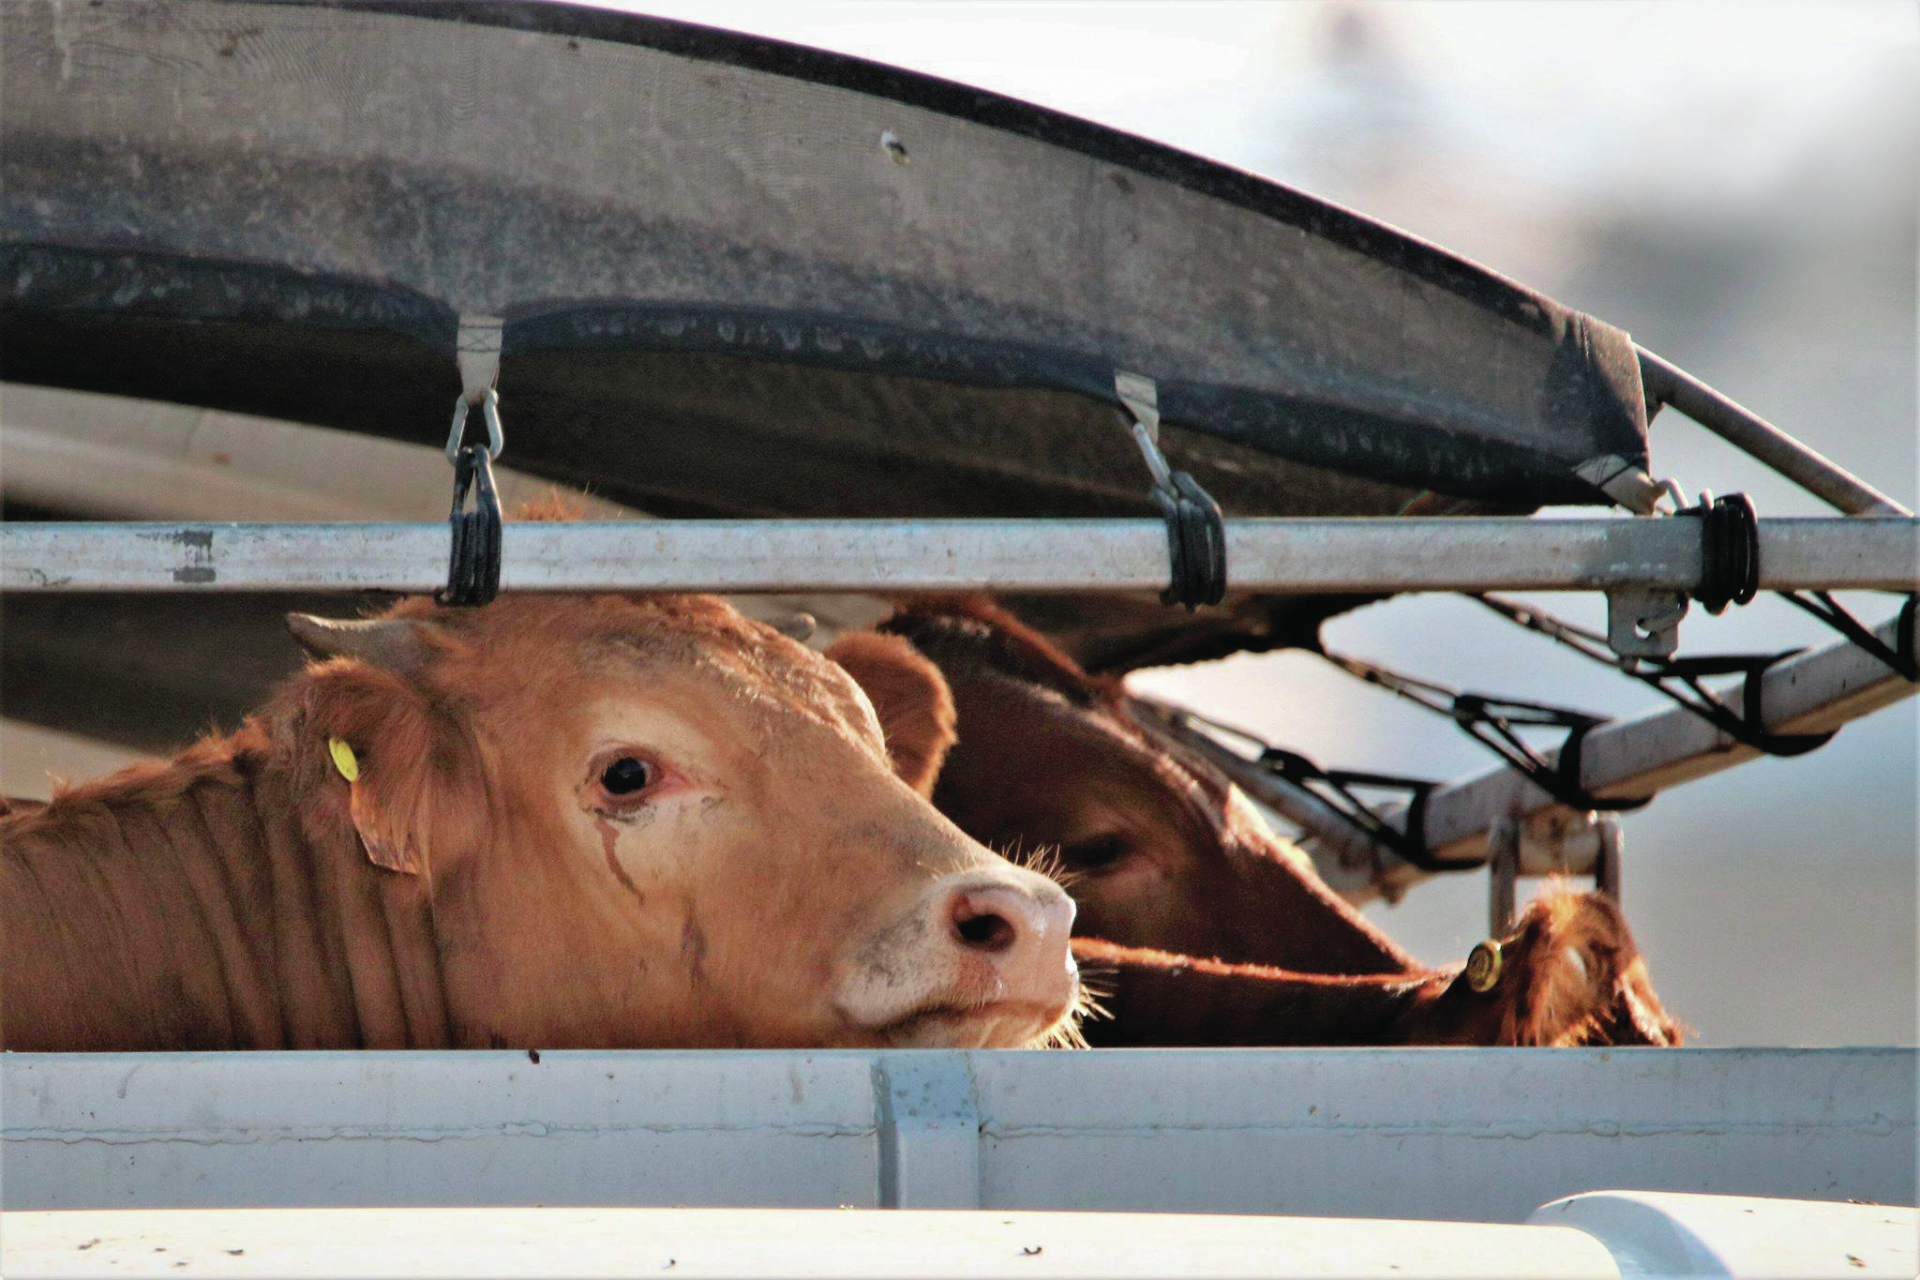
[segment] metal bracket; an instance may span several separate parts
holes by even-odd
[[[978,1209],[981,1204],[980,1153],[982,1122],[967,1054],[909,1052],[876,1054],[872,1071],[879,1145],[879,1203],[882,1208],[933,1209]]]
[[[459,319],[455,345],[456,358],[462,382],[462,397],[470,404],[479,405],[497,381],[502,343],[504,320],[499,316],[462,314]]]
[[[1577,839],[1597,837],[1597,846],[1591,867],[1595,891],[1618,905],[1621,900],[1621,868],[1624,839],[1620,821],[1611,815],[1581,815],[1576,824],[1550,834],[1539,830],[1537,821],[1514,817],[1500,817],[1491,824],[1487,834],[1489,885],[1489,938],[1498,939],[1510,931],[1517,916],[1517,887],[1524,847],[1545,842],[1553,848],[1552,859],[1564,869],[1570,865],[1569,846]],[[1543,874],[1538,869],[1528,874]]]
[[[1502,938],[1511,930],[1515,918],[1521,835],[1521,822],[1512,816],[1495,820],[1489,830],[1487,840],[1489,855],[1489,937],[1496,939]]]
[[[1587,460],[1574,469],[1574,475],[1598,487],[1623,508],[1639,516],[1669,515],[1688,505],[1681,487],[1672,478],[1657,479],[1617,455],[1602,455]],[[1671,505],[1665,509],[1659,505],[1662,498],[1668,499]]]
[[[1618,819],[1603,814],[1594,822],[1600,839],[1593,871],[1595,890],[1618,906],[1622,900],[1622,861],[1624,840],[1622,827]]]
[[[1224,518],[1218,503],[1186,472],[1174,472],[1158,446],[1160,421],[1156,383],[1144,375],[1116,370],[1114,378],[1115,393],[1131,416],[1130,430],[1153,479],[1150,496],[1167,523],[1170,584],[1160,597],[1165,605],[1179,604],[1191,611],[1200,605],[1219,605],[1227,588],[1226,541]]]
[[[1608,591],[1608,646],[1623,659],[1670,657],[1677,650],[1679,625],[1688,612],[1689,603],[1685,593],[1656,589],[1623,588]]]
[[[1143,375],[1124,371],[1116,371],[1114,381],[1116,394],[1133,419],[1130,429],[1149,470],[1155,487],[1169,490],[1172,486],[1171,469],[1159,447],[1160,418],[1157,402],[1157,382]]]

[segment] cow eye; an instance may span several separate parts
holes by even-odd
[[[1125,837],[1117,833],[1109,833],[1084,840],[1063,845],[1059,849],[1060,858],[1067,867],[1078,870],[1097,870],[1109,867],[1123,859],[1132,850]]]
[[[609,763],[602,772],[600,780],[602,788],[610,795],[617,796],[631,795],[645,789],[654,779],[654,768],[646,762],[633,756],[622,756]]]

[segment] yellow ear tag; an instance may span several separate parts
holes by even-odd
[[[328,742],[329,751],[333,762],[340,775],[350,783],[357,781],[360,771],[356,755],[350,745],[340,738],[330,738]]]
[[[1465,966],[1465,974],[1469,987],[1477,993],[1485,993],[1493,989],[1500,977],[1504,959],[1501,944],[1493,939],[1476,944],[1470,953]]]

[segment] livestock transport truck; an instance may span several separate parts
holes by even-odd
[[[13,0],[0,9],[0,343],[9,451],[3,553],[9,717],[142,750],[236,719],[292,663],[279,618],[354,593],[689,589],[807,604],[832,629],[871,622],[879,600],[919,591],[986,590],[1092,670],[1111,673],[1320,642],[1321,623],[1363,602],[1417,592],[1460,592],[1669,696],[1665,709],[1617,720],[1480,697],[1371,667],[1365,671],[1499,748],[1498,768],[1450,784],[1405,780],[1400,799],[1171,704],[1155,714],[1300,834],[1325,880],[1355,901],[1484,866],[1498,923],[1520,878],[1558,872],[1618,889],[1620,801],[1811,741],[1914,691],[1917,523],[1899,504],[1608,325],[1363,216],[1191,155],[991,93],[865,61],[682,23],[524,0],[347,0],[318,4]],[[1915,1274],[1915,1058],[1910,1048],[600,1052],[515,1050],[5,1055],[0,1266],[7,1275],[862,1274]],[[1744,499],[1691,497],[1652,463],[1648,423],[1661,410],[1692,419],[1838,511],[1823,518],[1758,518]],[[1833,625],[1825,648],[1704,664],[1678,655],[1690,609],[1739,603],[1780,592]],[[499,505],[550,481],[592,491],[587,520],[501,528]],[[1487,592],[1599,592],[1607,625],[1585,631]],[[1890,617],[1858,620],[1832,592],[1894,592]],[[448,524],[420,517],[447,493],[439,440],[464,485]]]

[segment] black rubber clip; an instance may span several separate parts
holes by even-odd
[[[1224,597],[1227,585],[1226,542],[1223,514],[1219,505],[1189,473],[1172,470],[1158,445],[1159,418],[1156,383],[1140,375],[1122,372],[1115,376],[1116,393],[1133,417],[1129,427],[1154,481],[1148,494],[1165,519],[1169,550],[1169,585],[1161,594],[1162,604],[1183,606],[1190,612],[1202,605],[1218,605]]]
[[[1709,613],[1718,616],[1730,604],[1745,605],[1754,598],[1759,587],[1759,549],[1757,512],[1749,496],[1740,492],[1717,499],[1703,491],[1699,505],[1677,513],[1682,516],[1698,517],[1702,522],[1702,580],[1691,594]]]
[[[488,433],[487,443],[464,444],[469,403],[463,398],[457,405],[446,452],[456,471],[450,515],[451,547],[447,586],[435,596],[443,605],[476,606],[490,603],[498,594],[501,573],[503,518],[491,463],[504,446],[497,405],[497,393],[489,389],[480,405]]]
[[[1216,501],[1186,472],[1170,472],[1168,486],[1156,485],[1149,493],[1166,521],[1169,545],[1170,585],[1161,594],[1162,604],[1183,606],[1191,612],[1199,605],[1218,605],[1224,597],[1226,586],[1225,530],[1222,512]]]

